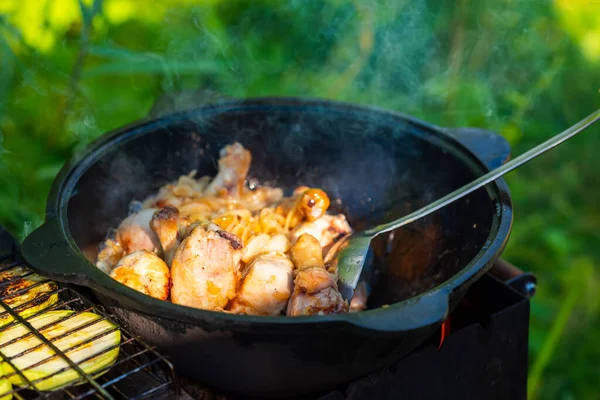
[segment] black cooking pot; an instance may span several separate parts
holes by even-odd
[[[373,264],[368,276],[374,287],[367,311],[345,315],[298,317],[264,317],[233,315],[190,308],[151,298],[123,285],[96,269],[90,259],[109,228],[117,226],[127,213],[129,201],[154,193],[159,187],[196,168],[198,176],[216,174],[219,149],[236,140],[251,151],[253,157],[249,180],[281,187],[288,193],[299,184],[323,188],[332,198],[332,209],[345,213],[355,230],[393,220],[454,190],[508,159],[509,146],[499,135],[476,129],[450,129],[437,127],[398,113],[372,108],[325,101],[269,98],[226,102],[175,113],[130,126],[104,136],[61,170],[49,193],[45,223],[23,241],[22,249],[24,257],[38,272],[55,280],[89,287],[126,327],[157,347],[172,360],[178,372],[202,383],[228,391],[265,397],[300,394],[327,389],[373,371],[407,354],[433,335],[470,285],[487,271],[503,251],[512,225],[512,207],[507,187],[502,179],[374,243]]]

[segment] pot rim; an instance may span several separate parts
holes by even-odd
[[[463,154],[485,171],[490,170],[480,158],[451,135],[446,128],[431,124],[410,115],[375,106],[368,106],[324,99],[275,96],[277,97],[260,97],[223,101],[202,105],[156,117],[147,117],[104,134],[86,146],[84,151],[71,157],[61,169],[53,182],[46,204],[46,224],[58,224],[60,233],[78,260],[70,260],[87,263],[84,268],[97,270],[94,264],[87,259],[71,235],[67,220],[69,196],[79,179],[105,152],[127,140],[149,132],[154,128],[186,120],[195,116],[247,110],[269,106],[280,109],[287,108],[298,110],[304,108],[311,111],[338,112],[369,115],[376,114],[381,117],[411,125],[421,130],[436,134],[441,139],[459,148]],[[361,327],[361,321],[371,320],[375,317],[418,304],[421,299],[435,297],[446,303],[446,312],[429,319],[425,316],[408,324],[406,329],[413,329],[440,322],[446,317],[448,304],[454,291],[464,285],[468,285],[486,273],[504,249],[509,238],[513,220],[512,204],[508,187],[502,178],[486,186],[496,194],[496,199],[491,199],[500,206],[495,217],[499,222],[491,231],[487,239],[487,243],[470,262],[450,278],[427,291],[384,308],[371,309],[360,312],[334,315],[289,317],[281,316],[256,316],[231,314],[194,308],[152,298],[122,284],[106,275],[95,277],[100,285],[147,307],[157,310],[157,317],[181,321],[181,315],[197,322],[204,320],[265,325],[296,324],[319,324],[344,322]],[[167,310],[167,315],[159,310]]]

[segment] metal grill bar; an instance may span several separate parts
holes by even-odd
[[[117,387],[116,387],[112,390],[115,390],[122,398],[126,399],[128,398],[126,394],[125,394]],[[78,400],[83,398],[89,395],[90,394],[86,394],[84,395],[86,396],[82,395],[75,397],[73,397],[74,400]]]
[[[83,362],[89,361],[119,347],[119,345],[115,345],[101,351],[79,361],[81,363],[85,363]],[[48,362],[49,361],[55,358],[59,355],[54,355],[42,360],[41,360],[36,363],[29,366],[25,368],[21,368],[21,371],[29,370]],[[31,382],[36,383],[45,380],[51,377],[67,371],[69,370],[69,367],[65,367],[43,378]],[[66,352],[63,353],[66,355]]]
[[[23,279],[31,276],[36,275],[33,271],[30,271],[26,273],[19,276],[17,277]],[[9,280],[1,282],[0,283],[0,288],[10,285],[11,281]],[[47,280],[44,282],[49,282],[49,280]],[[18,265],[14,267],[13,268],[13,269],[17,267]],[[11,269],[9,269],[5,271],[9,271]],[[6,272],[4,271],[3,271],[1,272]]]
[[[147,371],[148,375],[158,381],[160,381],[160,378],[159,378],[154,374],[150,371]],[[140,366],[140,362],[136,359],[133,359],[132,362],[137,365]]]
[[[33,303],[39,300],[39,298],[35,298],[33,299],[28,301],[24,303],[12,308],[15,311],[25,310],[29,308],[32,304]],[[54,295],[58,295],[66,290],[65,288],[59,288],[59,289],[46,293],[40,296],[40,298],[47,299]],[[0,313],[0,317],[4,316],[3,315],[8,313],[7,311],[3,311],[1,312]],[[46,309],[41,310],[45,312]],[[50,307],[55,307],[55,305],[54,305]],[[34,314],[35,315],[38,313]]]
[[[54,326],[69,319],[76,315],[69,315],[51,323],[42,326],[37,329],[33,328],[36,331],[40,332],[46,329]],[[0,344],[0,349],[14,343],[29,337],[36,334],[32,331],[15,338],[8,342]],[[17,319],[10,324],[13,325],[18,325]],[[4,304],[0,299],[0,304],[4,306]],[[0,328],[0,332],[7,329]],[[28,317],[24,319],[31,319],[31,317]],[[5,306],[6,308],[10,308],[9,306]]]
[[[72,350],[76,349],[84,345],[115,331],[119,329],[116,327],[109,330],[103,332],[75,345],[63,350],[63,352],[67,353]],[[67,337],[71,334],[78,331],[86,328],[93,325],[99,321],[103,320],[103,319],[95,321],[79,326],[70,331],[58,336],[52,338],[53,341],[63,338]],[[35,350],[44,346],[45,344],[41,343],[10,357],[11,358],[18,358]]]
[[[48,281],[43,281],[36,283],[12,293],[11,294],[0,297],[0,300],[4,301],[5,300],[15,297],[17,297],[45,284],[49,283],[50,281],[46,280]],[[19,278],[16,279],[20,279],[20,276]]]
[[[135,374],[135,373],[140,371],[147,367],[151,366],[155,364],[159,361],[155,359],[130,371],[129,374]],[[105,387],[113,384],[118,382],[123,379],[128,375],[122,375],[118,377],[101,386]]]
[[[0,299],[0,303],[9,313],[16,320],[17,320],[22,324],[40,340],[46,344],[49,347],[68,364],[91,385],[94,387],[108,399],[112,399],[112,396],[94,380],[87,374],[75,363],[58,349],[58,348],[27,321],[17,313],[12,310],[4,301]]]
[[[0,272],[4,272],[17,266],[23,264],[19,261],[14,261],[11,263],[6,265],[1,268],[0,267]],[[13,259],[15,258],[14,255],[9,255],[11,256],[6,256],[3,261]]]
[[[13,370],[18,374],[22,381],[27,383],[27,387],[32,390],[33,390],[40,396],[46,398],[47,396],[38,390],[25,376],[12,362],[12,361],[5,357],[3,353],[1,352],[0,351],[0,356],[3,360],[3,361],[8,363]]]
[[[104,369],[99,371],[100,372],[102,372],[104,370],[116,367],[130,360],[133,360],[134,358],[139,356],[149,351],[146,349],[144,349],[123,359],[118,361],[110,367],[108,367]],[[132,371],[129,371],[126,373],[130,373]]]
[[[111,316],[69,287],[60,287],[47,291],[43,290],[46,286],[55,284],[52,280],[42,279],[25,264],[17,260],[15,254],[9,255],[0,254],[0,307],[0,334],[19,325],[25,327],[28,332],[16,338],[0,344],[0,357],[12,370],[0,378],[9,379],[18,379],[21,383],[14,386],[11,393],[15,398],[24,400],[31,398],[30,394],[35,394],[35,398],[64,398],[79,399],[90,396],[107,399],[113,399],[115,395],[127,399],[141,399],[155,396],[162,393],[178,392],[173,368],[170,362],[138,338],[135,338],[112,320]],[[95,342],[117,330],[121,332],[119,343],[104,349],[75,362],[67,355]],[[61,350],[55,344],[58,340],[66,338],[75,333],[105,321],[115,324],[114,328],[105,329]],[[52,338],[47,338],[44,333],[53,327],[86,312],[97,313],[98,318],[78,325]],[[93,372],[93,376],[100,377],[102,383],[81,368],[83,364],[119,347],[119,356],[112,364]],[[56,391],[40,391],[38,384],[70,370],[75,371],[77,376],[64,387]],[[30,380],[26,375],[27,371],[58,358],[68,365],[34,380]],[[54,354],[25,367],[18,368],[14,361],[47,346]],[[53,310],[72,310],[71,314],[34,329],[30,321],[35,318]],[[41,342],[10,356],[4,353],[7,346],[35,336]],[[130,391],[130,380],[135,378],[152,383],[151,387],[143,387],[136,393],[123,393]],[[11,283],[31,283],[30,285],[10,292]],[[19,296],[32,294],[34,298],[19,303]],[[166,378],[158,377],[152,370],[159,367]],[[14,307],[3,301],[16,299]],[[32,307],[41,307],[27,313]]]
[[[164,383],[149,390],[145,392],[136,397],[130,398],[130,400],[134,400],[141,399],[148,397],[148,396],[157,392],[162,389],[167,388],[168,388],[169,385],[166,383]]]

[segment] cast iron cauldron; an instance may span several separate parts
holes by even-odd
[[[392,363],[431,337],[470,285],[491,267],[506,245],[512,222],[512,209],[508,189],[502,179],[378,241],[373,247],[373,267],[367,271],[374,287],[367,311],[345,315],[302,317],[263,317],[231,315],[190,308],[151,298],[120,284],[94,267],[83,250],[97,247],[109,228],[116,227],[127,214],[129,201],[154,193],[159,187],[196,168],[200,175],[216,175],[219,149],[235,140],[241,142],[254,155],[249,179],[282,187],[288,193],[300,184],[323,188],[332,197],[332,208],[345,213],[354,229],[390,221],[446,194],[507,160],[510,148],[499,135],[476,129],[450,129],[437,127],[399,113],[327,101],[279,98],[265,98],[218,103],[164,116],[123,128],[99,139],[61,170],[49,193],[45,223],[23,241],[23,256],[38,272],[55,280],[89,287],[124,325],[169,356],[179,373],[207,385],[232,392],[263,397],[297,395],[333,387]]]

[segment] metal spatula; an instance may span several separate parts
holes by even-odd
[[[347,238],[337,256],[339,285],[340,293],[349,302],[352,298],[362,272],[372,239],[379,235],[396,229],[422,218],[490,183],[567,140],[581,132],[600,119],[600,109],[590,115],[571,127],[510,161],[447,195],[429,204],[414,212],[394,221],[371,228],[367,230],[355,232]]]

